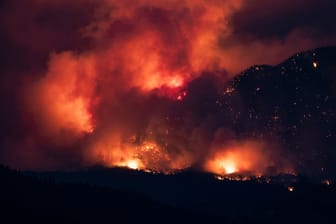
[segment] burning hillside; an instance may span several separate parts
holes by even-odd
[[[247,173],[252,176],[302,172],[318,174],[329,172],[331,162],[328,156],[334,143],[335,131],[330,124],[335,120],[334,94],[328,70],[331,63],[325,63],[315,51],[291,58],[289,62],[278,67],[256,66],[238,75],[236,73],[257,62],[274,63],[292,52],[321,44],[313,41],[303,41],[297,46],[297,39],[303,34],[294,32],[285,40],[269,42],[251,40],[247,44],[245,39],[239,36],[239,29],[233,25],[239,21],[239,12],[251,6],[245,0],[177,1],[124,1],[106,0],[97,2],[89,0],[65,1],[47,1],[33,0],[25,13],[14,3],[6,5],[7,9],[27,16],[13,18],[11,13],[3,14],[3,25],[16,46],[24,46],[22,56],[25,63],[8,68],[2,85],[6,86],[2,95],[10,106],[6,107],[5,125],[1,141],[1,162],[24,169],[65,169],[91,166],[97,164],[109,167],[122,167],[153,172],[170,173],[189,168],[221,175]],[[65,20],[72,25],[58,25],[59,14],[77,18]],[[22,40],[20,32],[12,29],[13,25],[24,28],[29,38]],[[265,52],[264,56],[246,53],[253,52]],[[318,134],[311,136],[314,127],[318,127]],[[329,142],[325,145],[320,144],[325,136]],[[55,28],[51,30],[48,24],[53,24]],[[317,151],[320,146],[323,150]]]

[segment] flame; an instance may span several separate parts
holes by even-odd
[[[231,174],[237,172],[237,169],[234,161],[223,161],[219,163],[221,164],[220,165],[224,170],[226,174]]]
[[[124,142],[120,139],[114,138],[112,144],[106,144],[105,139],[99,144],[95,144],[93,149],[93,153],[89,158],[91,161],[94,157],[94,161],[101,160],[101,164],[102,163],[109,167],[124,167],[136,170],[142,170],[147,172],[151,172],[172,173],[176,171],[184,169],[190,166],[191,162],[189,155],[182,154],[176,155],[170,152],[162,146],[152,141],[144,141],[140,143],[134,143]],[[108,148],[106,145],[112,145]],[[111,146],[114,144],[115,146]]]
[[[207,171],[220,175],[227,175],[237,173],[243,173],[245,172],[252,173],[255,175],[259,175],[263,173],[266,168],[272,164],[265,155],[262,151],[262,146],[256,143],[252,142],[246,142],[242,143],[234,143],[222,148],[216,148],[213,154],[206,161],[204,167]]]
[[[128,160],[124,163],[119,164],[118,166],[122,167],[126,167],[130,169],[137,170],[141,168],[142,166],[141,167],[141,162],[135,159],[132,159]]]
[[[167,86],[171,88],[179,88],[183,86],[184,82],[182,77],[176,76],[178,77],[173,77],[168,81]]]
[[[131,169],[138,169],[139,167],[139,165],[137,161],[133,160],[127,162],[127,167],[129,167]]]
[[[258,178],[269,175],[270,169],[273,175],[280,173],[286,173],[296,175],[289,163],[283,161],[283,164],[279,164],[274,162],[273,157],[265,149],[265,144],[262,142],[247,140],[245,141],[232,141],[220,147],[214,147],[213,152],[209,154],[204,163],[204,169],[209,172],[213,173],[218,176],[224,177],[231,176],[229,179],[241,180],[248,179],[251,175]],[[239,175],[235,178],[233,174]]]

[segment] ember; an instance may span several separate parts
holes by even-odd
[[[293,192],[295,189],[293,186],[288,186],[288,191]]]

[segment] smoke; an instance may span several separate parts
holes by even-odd
[[[122,166],[166,172],[191,167],[203,167],[207,162],[204,158],[231,153],[230,144],[235,149],[241,147],[243,160],[249,160],[253,153],[252,165],[240,167],[244,171],[250,169],[264,172],[268,166],[280,166],[274,155],[265,156],[265,146],[254,141],[238,139],[229,128],[219,139],[218,134],[223,128],[218,119],[215,103],[219,92],[236,73],[255,63],[275,63],[296,51],[333,42],[335,38],[321,38],[317,41],[295,26],[288,28],[280,38],[258,38],[253,36],[253,31],[246,29],[245,10],[250,11],[252,1],[236,0],[223,1],[213,0],[156,1],[152,0],[133,1],[97,0],[55,1],[32,0],[28,1],[4,1],[1,27],[6,34],[2,42],[6,47],[9,54],[0,53],[5,74],[1,79],[3,86],[9,85],[13,88],[3,90],[3,107],[12,122],[4,121],[7,131],[1,132],[2,142],[1,161],[16,167],[37,169],[78,167],[99,164],[110,166]],[[226,147],[214,147],[218,141]],[[8,100],[12,95],[16,104]],[[264,36],[268,35],[258,31],[258,35]],[[286,159],[278,156],[277,160]]]

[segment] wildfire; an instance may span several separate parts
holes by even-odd
[[[173,151],[167,145],[151,140],[143,140],[139,142],[134,136],[126,141],[119,137],[115,137],[108,135],[98,144],[95,144],[89,159],[95,161],[99,160],[105,165],[109,167],[123,167],[135,170],[140,170],[145,172],[170,174],[193,166],[197,160],[197,155],[193,154],[189,154],[187,150]],[[242,142],[228,143],[224,148],[215,148],[213,152],[206,156],[203,165],[204,170],[214,174],[216,179],[221,180],[225,179],[242,181],[249,180],[252,176],[261,180],[266,174],[267,168],[273,165],[270,158],[262,151],[262,144],[250,141]],[[286,171],[282,170],[280,171],[286,173]]]
[[[238,173],[253,173],[254,175],[258,175],[262,174],[267,167],[271,165],[271,162],[262,151],[261,148],[262,146],[256,143],[252,142],[247,142],[243,143],[234,143],[222,148],[216,149],[213,155],[206,161],[205,165],[205,169],[210,172],[220,175],[228,175]]]
[[[68,139],[68,133],[74,134],[68,148],[80,149],[80,158],[84,157],[86,163],[93,164],[99,163],[111,167],[126,167],[130,169],[168,173],[190,167],[203,160],[205,170],[220,175],[227,175],[245,172],[262,173],[264,169],[273,163],[261,152],[259,145],[252,143],[230,144],[212,149],[202,159],[193,142],[202,142],[203,130],[207,131],[208,116],[193,116],[193,110],[198,101],[191,101],[190,106],[186,101],[192,94],[187,85],[192,82],[206,71],[233,70],[236,62],[240,67],[241,61],[233,60],[231,52],[224,55],[221,42],[232,32],[227,20],[236,9],[241,7],[242,1],[235,0],[227,1],[208,1],[198,0],[176,1],[138,1],[132,5],[124,1],[109,0],[102,16],[98,16],[99,10],[93,21],[81,30],[90,41],[90,47],[75,51],[70,51],[51,54],[49,61],[44,72],[32,80],[25,100],[30,114],[27,120],[32,120],[32,126],[40,128],[39,133],[48,133],[48,138],[41,140],[43,146],[50,144],[51,148],[59,148],[59,139]],[[170,126],[157,121],[157,117],[166,118],[168,114],[175,114],[170,123],[179,123]],[[224,90],[224,94],[231,95],[236,91],[232,86]],[[156,129],[150,134],[146,133],[153,122]],[[62,135],[58,140],[53,138],[57,135]],[[37,135],[36,140],[38,147],[40,142]],[[165,135],[160,134],[160,130],[164,130]]]
[[[167,86],[171,88],[179,88],[183,86],[184,82],[182,77],[178,76],[177,77],[173,77],[168,81]]]
[[[116,166],[123,167],[127,167],[127,168],[135,170],[142,169],[142,166],[141,161],[140,161],[136,159],[130,159],[123,163],[121,163],[118,165]]]
[[[224,169],[225,174],[231,174],[237,172],[237,169],[234,161],[226,160],[225,161],[221,161],[219,162],[220,166]]]
[[[110,0],[105,2],[107,15],[113,14],[113,17],[106,16],[98,17],[81,30],[85,36],[91,38],[93,48],[76,51],[69,51],[51,54],[46,72],[40,75],[41,79],[36,82],[32,81],[32,87],[27,91],[29,96],[26,102],[38,124],[43,127],[43,132],[61,132],[70,130],[78,134],[87,133],[93,133],[97,126],[96,121],[100,116],[93,113],[96,108],[107,111],[106,114],[115,114],[115,110],[120,110],[119,115],[129,111],[136,106],[124,107],[123,102],[112,106],[96,103],[102,99],[109,104],[122,98],[129,92],[135,89],[145,95],[153,92],[177,101],[182,101],[188,93],[182,89],[187,82],[199,76],[203,71],[227,67],[227,61],[217,46],[218,38],[230,29],[218,21],[224,21],[237,9],[241,7],[241,1],[230,1],[219,3],[215,1],[207,4],[199,0],[174,3],[169,1],[141,1],[131,5],[121,1]],[[112,13],[107,10],[114,9]],[[184,10],[188,8],[188,13]],[[97,14],[101,12],[97,9]]]
[[[100,157],[105,165],[111,167],[125,167],[131,169],[137,170],[141,170],[147,172],[157,172],[166,173],[166,174],[175,172],[175,171],[184,169],[190,166],[191,162],[189,155],[181,154],[175,155],[174,153],[170,153],[165,147],[158,144],[152,141],[144,141],[140,143],[136,143],[122,142],[119,138],[119,140],[114,139],[115,142],[119,141],[119,143],[115,145],[110,147],[106,147],[106,143],[102,143],[101,145],[96,145],[93,152],[94,152],[93,157]]]

